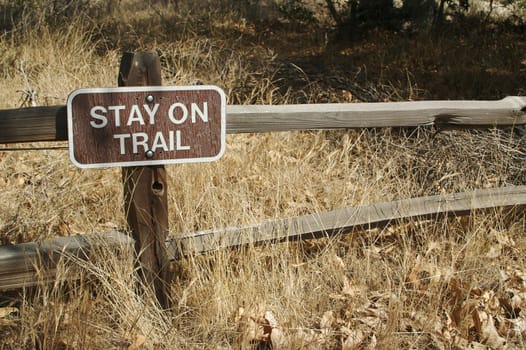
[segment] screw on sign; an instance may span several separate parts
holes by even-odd
[[[157,86],[155,87],[134,87],[79,89],[70,94],[67,105],[70,157],[73,163],[82,168],[96,168],[116,166],[134,166],[213,161],[219,159],[225,151],[226,117],[226,99],[222,90],[213,86],[199,86],[179,87]]]

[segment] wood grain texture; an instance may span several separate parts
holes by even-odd
[[[283,219],[279,219],[242,227],[234,227],[223,229],[217,229],[182,235],[179,239],[167,243],[170,256],[188,255],[243,245],[331,236],[340,233],[348,233],[358,229],[366,229],[389,224],[395,224],[402,220],[413,218],[428,218],[443,215],[464,215],[476,210],[481,210],[500,207],[513,207],[526,205],[526,186],[515,186],[502,188],[477,190],[470,192],[423,197],[335,210],[333,211]]]
[[[256,244],[323,237],[354,232],[359,230],[399,223],[408,219],[428,219],[446,215],[466,215],[477,210],[487,210],[493,208],[519,208],[523,211],[526,204],[526,186],[512,186],[502,188],[478,190],[469,192],[423,197],[349,208],[285,219],[274,220],[247,226],[203,231],[169,238],[164,241],[168,259],[174,260],[186,256],[250,244]],[[122,247],[132,245],[134,240],[123,234],[116,231],[103,234],[62,237],[38,243],[34,242],[0,247],[0,290],[4,290],[31,286],[44,282],[54,281],[57,262],[64,257],[73,256],[85,258],[102,246]]]
[[[470,127],[522,125],[526,123],[526,97],[508,97],[497,101],[429,101],[407,102],[367,103],[335,104],[277,105],[253,105],[249,106],[239,105],[227,107],[227,133],[263,132],[278,131],[355,128],[398,127],[411,127],[435,125],[440,128],[451,127]]]
[[[440,128],[487,127],[501,127],[526,124],[526,97],[511,96],[497,101],[428,101],[406,102],[370,103],[293,105],[227,105],[227,134],[256,132],[358,128],[435,126]],[[0,143],[48,141],[59,141],[67,139],[65,106],[54,106],[4,110],[0,110]]]
[[[65,106],[52,106],[48,107],[35,107],[5,110],[0,110],[0,143],[13,143],[28,142],[51,141],[62,141],[67,140],[67,132],[66,125],[67,115]]]
[[[129,163],[147,163],[139,165],[154,165],[147,162],[207,158],[213,158],[221,153],[223,144],[222,95],[216,90],[209,89],[179,90],[169,90],[149,86],[141,90],[134,86],[130,92],[116,89],[109,91],[78,90],[70,98],[72,119],[69,124],[72,129],[69,135],[75,161],[81,165],[114,164],[123,166],[138,165]],[[104,110],[101,114],[107,118],[104,126],[91,116],[91,111],[94,106],[100,106],[105,109],[109,106],[121,106],[118,115],[112,111]],[[147,148],[140,143],[134,148],[131,135],[139,132],[138,140],[147,140]],[[195,105],[206,114],[206,121],[194,115],[194,108],[190,105]],[[176,104],[186,106],[186,118],[180,107],[174,112],[170,112],[171,106]],[[170,114],[182,123],[176,124],[169,118]],[[153,96],[154,102],[146,102],[147,96]],[[144,153],[152,149],[152,155],[148,158]],[[119,141],[115,136],[124,137]],[[95,128],[92,123],[100,125]],[[157,139],[160,134],[163,139]]]
[[[144,285],[153,289],[160,305],[166,309],[171,307],[170,286],[172,279],[169,260],[166,253],[165,241],[169,231],[166,171],[164,166],[148,166],[146,167],[126,167],[122,169],[124,192],[125,213],[130,230],[135,242],[135,248]],[[122,58],[119,74],[119,83],[128,86],[146,86],[161,85],[160,57],[154,52],[139,52],[137,53],[125,53]]]
[[[0,291],[19,288],[34,286],[40,283],[46,283],[55,281],[58,264],[62,263],[71,265],[72,257],[82,260],[86,260],[91,256],[100,252],[101,246],[106,250],[132,246],[133,240],[125,234],[115,231],[102,234],[90,234],[55,238],[47,241],[26,243],[15,245],[8,245],[0,246]]]

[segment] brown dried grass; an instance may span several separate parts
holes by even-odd
[[[140,295],[131,252],[102,251],[94,261],[82,262],[66,257],[60,271],[81,267],[81,279],[40,286],[2,299],[3,305],[17,308],[0,322],[0,349],[96,349],[263,348],[272,344],[277,349],[323,348],[459,348],[480,343],[497,347],[501,340],[487,335],[488,319],[498,321],[498,334],[512,348],[524,347],[523,303],[525,261],[524,218],[522,211],[492,210],[465,217],[401,222],[384,229],[374,229],[320,240],[226,250],[181,260],[171,294],[176,304],[171,313],[161,311],[151,294]],[[228,136],[226,156],[216,163],[168,167],[171,234],[210,228],[232,226],[346,207],[412,197],[524,183],[525,153],[524,137],[511,131],[446,131],[435,134],[429,129],[268,133]],[[36,90],[38,104],[63,104],[68,93],[78,87],[115,86],[120,49],[157,49],[162,56],[164,84],[214,83],[226,90],[230,102],[267,104],[336,101],[356,98],[351,90],[360,86],[362,95],[381,100],[420,98],[430,94],[407,65],[402,82],[392,61],[381,74],[362,75],[368,67],[360,64],[349,90],[328,86],[325,80],[314,78],[306,68],[294,69],[285,76],[287,42],[273,47],[234,11],[220,19],[212,12],[192,17],[147,6],[117,22],[114,11],[96,22],[92,12],[90,21],[75,18],[69,26],[52,26],[42,22],[15,35],[3,35],[0,44],[5,54],[0,57],[0,108],[18,108],[25,96],[23,91]],[[78,170],[69,163],[66,150],[0,153],[0,190],[3,196],[0,223],[2,245],[86,232],[101,232],[124,227],[120,170]],[[419,46],[421,60],[433,59]],[[370,57],[372,68],[378,64],[378,52]],[[434,46],[432,56],[441,49]]]

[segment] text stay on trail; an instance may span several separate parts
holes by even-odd
[[[69,95],[67,104],[69,149],[71,161],[77,166],[83,168],[91,168],[156,165],[165,164],[214,161],[220,158],[225,150],[226,120],[226,96],[220,88],[213,86],[156,86],[154,87],[127,87],[82,89],[76,90]]]

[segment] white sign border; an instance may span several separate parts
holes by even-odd
[[[226,96],[223,90],[217,86],[207,85],[197,85],[193,86],[148,86],[126,87],[96,88],[83,88],[75,90],[68,95],[67,104],[68,145],[70,160],[76,166],[83,169],[90,169],[116,167],[147,166],[177,164],[211,162],[219,160],[224,155],[226,148]],[[213,90],[219,93],[221,100],[221,147],[219,152],[216,156],[212,157],[184,158],[180,159],[169,159],[134,161],[103,163],[87,164],[79,163],[74,156],[74,140],[72,106],[72,101],[77,95],[84,94],[111,93],[136,92],[173,91],[200,91],[203,90]]]

